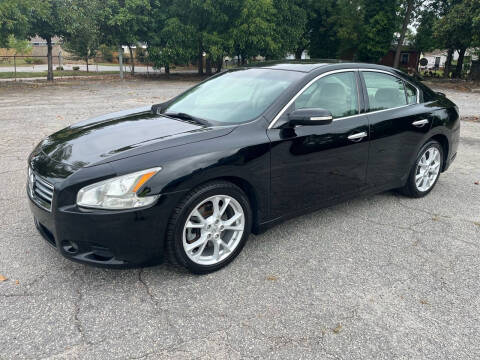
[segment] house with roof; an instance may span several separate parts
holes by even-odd
[[[447,59],[448,50],[440,50],[438,49],[433,51],[424,53],[421,54],[421,58],[425,58],[428,62],[427,65],[422,67],[422,69],[438,69],[444,67]],[[478,56],[475,51],[475,49],[467,49],[465,56],[466,57],[470,56],[472,60],[478,60]],[[452,59],[453,61],[457,61],[459,56],[459,51],[454,51]]]
[[[48,51],[47,42],[46,40],[38,36],[32,37],[30,41],[32,48],[31,56],[35,57],[36,56],[47,56]],[[53,37],[52,40],[52,53],[53,57],[58,57],[60,51],[65,56],[65,51],[61,47],[62,42],[60,37]],[[46,63],[46,58],[45,61]]]

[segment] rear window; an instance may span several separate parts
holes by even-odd
[[[407,105],[407,100],[403,80],[400,79],[392,75],[378,72],[363,72],[363,74],[367,90],[369,101],[369,111],[375,111],[389,109]]]

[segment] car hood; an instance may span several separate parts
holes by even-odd
[[[75,169],[96,165],[164,148],[181,145],[225,135],[232,131],[233,127],[209,127],[170,118],[153,113],[150,107],[145,107],[109,114],[84,121],[65,128],[44,139],[37,147],[32,155],[41,155],[59,163],[66,164]]]

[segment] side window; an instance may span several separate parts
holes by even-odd
[[[307,89],[294,101],[294,109],[309,108],[322,108],[331,112],[334,118],[344,117],[359,113],[357,86],[355,72],[342,72],[325,76],[319,79],[315,82]]]
[[[405,87],[407,98],[408,105],[409,104],[413,104],[417,103],[417,89],[413,86],[408,83],[405,82]]]
[[[369,100],[369,110],[372,111],[382,110],[407,105],[407,100],[405,95],[404,82],[400,79],[394,76],[383,73],[375,72],[363,72]]]

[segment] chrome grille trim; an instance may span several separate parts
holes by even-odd
[[[47,181],[36,174],[29,168],[29,180],[28,178],[31,199],[39,206],[48,211],[51,211],[54,192],[54,186]]]

